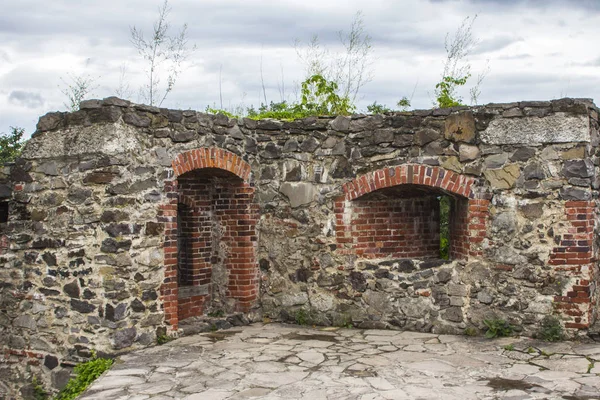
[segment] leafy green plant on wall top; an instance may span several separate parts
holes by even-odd
[[[485,334],[485,338],[507,337],[513,335],[514,327],[504,320],[500,319],[487,319],[483,321],[488,329]]]
[[[458,106],[462,106],[462,98],[457,96],[454,94],[456,87],[465,85],[470,75],[470,74],[459,78],[455,78],[451,76],[447,76],[443,77],[442,81],[436,84],[436,91],[439,91],[438,97],[436,98],[437,104],[440,108],[446,108]]]
[[[351,114],[355,109],[355,107],[347,96],[341,96],[337,94],[338,88],[337,83],[329,81],[320,75],[316,74],[309,77],[301,84],[301,102],[289,104],[285,101],[278,103],[271,102],[270,105],[262,104],[258,111],[251,107],[247,109],[247,116],[252,119],[258,120],[268,118],[272,118],[286,120],[291,120],[314,116],[347,115]],[[239,116],[223,110],[207,107],[206,112],[214,114],[221,113],[231,118],[239,118]]]
[[[114,361],[111,359],[97,358],[95,353],[93,353],[93,358],[86,362],[77,365],[74,369],[75,377],[70,380],[67,384],[58,394],[53,400],[71,400],[77,398],[91,383],[112,366]]]
[[[382,114],[397,111],[390,108],[383,104],[378,104],[376,101],[371,104],[367,106],[367,112],[371,114]],[[400,107],[400,111],[406,111],[411,105],[411,101],[405,96],[395,104]]]

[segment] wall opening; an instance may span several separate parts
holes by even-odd
[[[9,206],[8,202],[0,202],[0,223],[4,223],[8,222],[9,212]]]
[[[231,313],[241,308],[238,300],[241,292],[256,284],[254,254],[257,239],[255,225],[253,198],[253,189],[237,176],[227,171],[215,168],[203,168],[184,173],[177,180],[177,265],[178,299],[177,312],[179,321],[211,312]]]
[[[467,224],[468,218],[468,199],[449,194],[442,190],[422,185],[405,184],[393,186],[373,191],[359,197],[346,204],[341,220],[344,222],[344,227],[338,230],[338,242],[344,244],[350,253],[360,258],[374,260],[379,259],[448,260],[468,258]]]

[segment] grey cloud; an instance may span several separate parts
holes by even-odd
[[[529,59],[533,57],[532,55],[525,53],[521,53],[523,54],[507,55],[497,57],[498,60],[518,60]]]
[[[40,93],[36,93],[18,90],[13,90],[9,95],[8,99],[11,103],[23,106],[29,108],[34,109],[43,106],[44,100]]]
[[[502,35],[490,39],[482,40],[476,47],[473,52],[473,54],[482,54],[495,51],[500,50],[518,42],[524,41],[523,37],[517,37]]]
[[[583,63],[577,64],[576,65],[586,66],[599,67],[600,65],[600,57],[598,57],[594,59]]]
[[[495,6],[506,7],[523,5],[529,7],[535,7],[545,9],[558,6],[569,7],[576,7],[588,10],[600,10],[600,3],[596,0],[466,0],[467,2],[475,4]],[[458,0],[428,0],[433,3],[442,3],[455,2]]]
[[[29,92],[20,90],[13,90],[8,97],[8,101],[13,104],[32,109],[38,108],[44,105],[45,102],[43,98],[40,93]]]

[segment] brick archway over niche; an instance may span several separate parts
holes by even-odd
[[[489,201],[475,191],[476,183],[474,178],[455,173],[436,166],[406,164],[404,165],[384,168],[359,176],[342,186],[344,196],[337,199],[335,204],[336,222],[336,235],[340,253],[367,259],[386,258],[433,258],[433,252],[439,254],[440,216],[438,198],[442,195],[447,195],[452,198],[452,206],[449,224],[451,230],[450,259],[466,259],[471,256],[482,256],[480,245],[485,238],[488,215]]]
[[[237,155],[225,150],[218,148],[212,147],[210,148],[203,148],[187,151],[178,155],[172,162],[172,166],[176,177],[192,170],[206,168],[215,168],[231,172],[247,183],[251,170],[250,165]]]
[[[161,289],[166,322],[175,330],[182,319],[202,315],[208,311],[248,311],[256,301],[258,294],[258,269],[256,261],[258,206],[254,201],[254,188],[249,184],[250,165],[238,156],[225,150],[216,148],[199,148],[181,153],[172,162],[175,180],[165,181],[165,193],[170,202],[162,206],[160,220],[165,223],[165,236],[164,251],[165,277]]]

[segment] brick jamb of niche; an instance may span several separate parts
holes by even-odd
[[[159,206],[158,220],[164,224],[164,230],[165,238],[163,247],[164,259],[164,278],[160,291],[165,321],[173,330],[177,330],[179,321],[178,316],[177,249],[177,205],[180,200],[185,200],[186,196],[179,196],[177,178],[185,173],[195,170],[208,168],[221,169],[232,173],[243,180],[245,186],[250,186],[248,182],[250,177],[251,169],[250,165],[237,155],[219,148],[211,147],[186,151],[176,156],[172,162],[173,174],[172,178],[164,182],[164,189],[165,195],[169,202]],[[249,309],[258,296],[258,280],[254,278],[248,288],[237,285],[237,292],[232,294],[232,298],[239,294],[241,307],[245,310]],[[251,270],[247,274],[252,275]]]
[[[459,174],[441,167],[412,164],[406,164],[398,166],[386,167],[357,177],[346,184],[342,185],[343,195],[336,199],[334,206],[336,217],[336,235],[338,244],[347,244],[352,243],[352,227],[344,222],[344,211],[347,203],[369,193],[381,189],[408,184],[425,186],[455,195],[467,200],[466,252],[461,256],[466,259],[470,257],[478,257],[482,256],[481,244],[486,236],[486,229],[489,212],[489,200],[475,191],[476,182],[474,178]],[[351,250],[341,249],[341,253],[351,252]]]
[[[595,201],[565,201],[565,212],[569,225],[567,233],[561,236],[557,246],[553,248],[548,264],[555,266],[555,270],[561,271],[574,278],[573,284],[563,295],[554,297],[554,308],[562,314],[566,328],[581,329],[588,328],[593,321],[593,304],[596,294],[592,291],[597,290],[595,282],[597,278],[595,268],[597,268],[593,250],[595,215]]]

